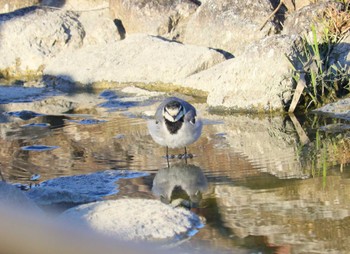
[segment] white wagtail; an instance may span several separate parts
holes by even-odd
[[[155,142],[163,146],[166,146],[166,152],[167,160],[169,157],[168,152],[168,148],[175,148],[184,147],[185,151],[184,158],[187,159],[187,153],[186,146],[193,143],[200,137],[202,129],[202,124],[201,120],[197,118],[196,109],[189,103],[181,99],[174,97],[169,97],[160,104],[155,114],[155,119],[148,121],[148,128],[151,135]]]

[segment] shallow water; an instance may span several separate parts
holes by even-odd
[[[350,143],[348,134],[347,121],[311,116],[301,119],[279,116],[256,117],[249,115],[231,115],[221,116],[209,114],[203,104],[196,104],[205,123],[201,139],[187,149],[195,156],[186,163],[183,159],[171,158],[169,170],[164,155],[165,149],[155,144],[148,133],[146,122],[148,116],[162,96],[151,99],[124,97],[122,101],[114,100],[119,97],[115,93],[105,92],[99,98],[105,101],[91,108],[79,105],[67,114],[26,114],[24,119],[16,112],[35,108],[30,105],[36,100],[42,100],[40,96],[34,100],[16,99],[16,110],[8,100],[0,104],[0,110],[5,113],[0,118],[0,162],[2,177],[7,181],[24,185],[37,183],[57,177],[91,173],[102,170],[117,169],[146,172],[148,176],[118,180],[118,192],[107,199],[134,197],[160,199],[164,202],[177,202],[180,198],[187,201],[193,211],[206,219],[206,225],[197,234],[176,248],[192,247],[194,252],[199,252],[206,246],[220,250],[224,253],[350,253],[350,173],[348,148]],[[175,155],[182,153],[182,149],[175,149],[170,152]]]

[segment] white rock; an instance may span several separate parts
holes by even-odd
[[[109,15],[109,10],[108,9],[104,9],[96,11],[88,11],[79,13],[79,21],[82,25],[85,32],[84,45],[91,45],[107,43],[111,41],[120,40],[121,37],[112,19]]]
[[[173,82],[178,78],[183,78],[208,68],[216,64],[225,60],[223,55],[213,50],[207,48],[181,44],[164,40],[156,37],[139,34],[129,36],[124,40],[102,45],[89,46],[76,50],[65,51],[50,62],[44,70],[44,74],[57,76],[71,81],[80,82],[84,84],[100,81],[133,82]]]
[[[193,235],[202,224],[198,216],[182,208],[173,208],[164,204],[157,200],[137,199],[121,199],[117,200],[112,200],[90,203],[69,209],[60,216],[60,220],[68,222],[76,223],[82,227],[86,227],[102,234],[125,240],[142,240],[173,240]]]
[[[13,75],[27,74],[28,71],[40,71],[43,65],[62,50],[68,48],[76,48],[81,46],[85,35],[83,30],[77,19],[77,16],[71,12],[47,10],[43,10],[38,8],[32,8],[22,9],[11,13],[0,16],[0,36],[1,40],[0,47],[0,69],[10,69]]]
[[[284,102],[289,100],[291,96],[292,85],[290,69],[290,65],[284,53],[292,51],[293,39],[287,36],[273,36],[262,40],[258,43],[251,46],[246,51],[236,58],[231,59],[217,65],[207,70],[178,81],[177,83],[185,86],[208,91],[209,93],[207,101],[210,106],[217,107],[223,107],[236,110],[251,111],[249,110],[271,111],[282,111],[284,108]]]
[[[260,27],[273,10],[270,0],[265,0],[254,1],[250,0],[246,1],[228,0],[206,0],[201,2],[200,6],[197,10],[189,19],[183,37],[183,42],[185,43],[210,47],[227,51],[236,56],[240,55],[246,46],[263,38],[269,33],[273,33],[277,28],[273,21],[268,22],[261,31]]]
[[[322,107],[318,108],[319,109],[314,110],[314,112],[324,114],[331,115],[329,116],[345,119],[350,119],[350,99],[348,98],[344,99],[343,99],[336,102],[327,104]]]

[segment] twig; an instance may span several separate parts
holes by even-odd
[[[298,104],[300,97],[303,91],[306,86],[305,74],[301,72],[299,80],[297,84],[297,86],[295,90],[291,104],[288,111],[289,113],[293,113],[295,109],[297,104]]]
[[[276,14],[284,2],[284,0],[280,0],[280,1],[277,7],[276,8],[269,16],[265,21],[261,27],[260,30],[261,31],[270,19],[272,17]]]

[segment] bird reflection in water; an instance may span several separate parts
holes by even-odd
[[[208,184],[207,179],[204,174],[201,168],[190,164],[181,163],[179,164],[175,164],[169,167],[161,169],[158,171],[153,181],[152,192],[164,203],[169,204],[175,207],[181,206],[189,209],[198,207],[202,198],[202,194],[208,189]]]

